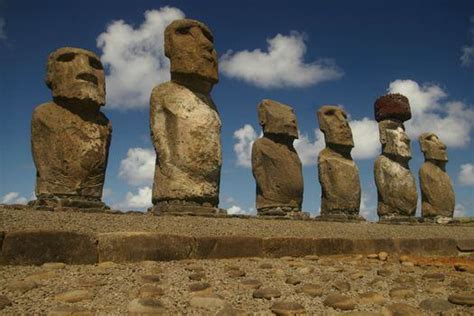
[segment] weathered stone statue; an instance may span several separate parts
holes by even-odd
[[[325,135],[326,148],[321,151],[318,157],[318,175],[322,190],[321,199],[321,215],[318,219],[337,220],[346,220],[350,219],[359,220],[363,220],[359,215],[360,204],[361,200],[361,189],[359,177],[359,170],[351,156],[351,151],[354,146],[351,129],[348,123],[346,114],[344,110],[337,106],[322,106],[317,113],[320,129]]]
[[[445,169],[448,158],[446,150],[446,145],[433,133],[422,133],[419,137],[420,148],[424,155],[425,161],[419,171],[419,176],[422,198],[422,215],[424,219],[435,220],[438,218],[452,218],[455,206],[455,196],[451,180]]]
[[[375,116],[379,124],[380,141],[382,145],[382,154],[376,159],[374,169],[376,183],[378,195],[378,205],[377,212],[381,221],[417,221],[414,217],[416,211],[417,201],[417,191],[414,177],[410,171],[408,163],[411,158],[410,141],[404,127],[403,122],[411,117],[409,103],[407,98],[399,94],[388,94],[377,99],[375,103]]]
[[[265,99],[258,106],[259,121],[264,133],[263,137],[256,140],[252,147],[252,167],[253,175],[256,181],[256,206],[258,215],[264,215],[298,217],[301,213],[301,208],[303,196],[303,187],[302,164],[293,145],[293,141],[298,138],[297,123],[295,113],[291,107],[274,101]]]
[[[97,55],[92,52],[78,48],[65,47],[57,50],[49,55],[47,66],[46,84],[52,90],[53,102],[46,103],[39,106],[33,112],[31,131],[32,135],[31,139],[33,159],[37,170],[36,183],[36,200],[29,203],[34,206],[55,209],[79,208],[86,211],[96,211],[108,208],[101,200],[112,130],[110,122],[100,109],[105,103],[105,77],[102,65]]]
[[[150,212],[157,214],[172,213],[212,214],[218,212],[220,174],[221,168],[221,142],[220,138],[221,122],[217,109],[210,95],[211,89],[218,81],[217,54],[213,45],[213,36],[208,27],[199,21],[182,18],[171,23],[165,30],[165,54],[171,61],[171,80],[154,88],[151,95],[150,106],[150,125],[152,141],[157,154],[152,199],[154,205]]]

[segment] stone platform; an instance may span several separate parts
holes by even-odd
[[[430,224],[408,225],[394,225],[365,222],[355,223],[323,222],[312,220],[278,220],[274,219],[165,216],[161,217],[139,213],[120,214],[104,213],[55,212],[32,210],[26,207],[2,206],[0,210],[0,241],[2,250],[0,260],[4,264],[37,265],[47,262],[62,262],[70,264],[91,264],[108,261],[119,262],[136,262],[145,260],[164,261],[188,259],[199,259],[253,257],[279,258],[286,256],[368,254],[383,251],[391,253],[442,256],[472,255],[474,251],[474,228],[465,226],[446,226]]]

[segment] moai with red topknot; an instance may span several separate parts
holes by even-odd
[[[411,118],[411,112],[409,102],[407,98],[400,94],[388,94],[377,99],[374,105],[375,114],[375,118],[379,126],[379,135],[382,148],[382,153],[376,160],[374,166],[375,181],[377,186],[378,200],[377,213],[381,222],[416,222],[415,215],[418,197],[416,187],[415,179],[410,170],[408,162],[411,158],[410,140],[405,131],[405,127],[403,123]]]

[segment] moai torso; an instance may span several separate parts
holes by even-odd
[[[303,196],[303,187],[302,164],[293,145],[294,140],[298,138],[296,115],[290,106],[271,100],[263,99],[257,107],[260,124],[264,133],[263,137],[255,141],[252,147],[252,170],[256,183],[256,206],[258,215],[266,215],[296,217],[305,216],[301,211]]]
[[[450,177],[445,170],[445,165],[448,161],[446,145],[433,133],[424,133],[419,136],[420,147],[425,157],[425,161],[419,171],[419,177],[422,196],[422,217],[433,219],[437,217],[453,217],[455,205],[455,195]]]
[[[360,207],[361,191],[358,168],[354,161],[329,148],[325,148],[320,153],[318,157],[318,175],[322,190],[321,201],[321,215],[339,214],[358,215]]]
[[[353,219],[363,219],[358,216],[360,206],[361,192],[358,168],[352,158],[350,153],[354,145],[353,142],[352,132],[347,120],[347,115],[343,109],[337,106],[331,105],[325,105],[318,110],[317,114],[320,130],[324,133],[326,146],[319,154],[318,159],[318,176],[321,187],[321,215],[319,219],[325,220],[338,219],[342,220]]]
[[[438,166],[433,163],[428,161],[423,164],[419,171],[419,175],[422,197],[422,216],[430,218],[431,217],[441,216],[446,217],[453,217],[453,214],[455,206],[455,196],[451,180],[448,174]]]
[[[36,191],[37,200],[29,203],[35,207],[80,209],[103,210],[109,208],[101,201],[112,131],[111,123],[99,109],[105,104],[105,77],[101,62],[94,53],[80,48],[65,47],[57,50],[49,55],[47,69],[46,84],[52,90],[53,102],[46,103],[39,106],[34,110],[31,125],[31,142],[33,159],[37,170],[36,181]]]
[[[417,201],[417,193],[415,179],[410,169],[382,154],[376,159],[374,167],[378,196],[378,203],[377,212],[380,217],[414,216],[416,211]]]
[[[33,157],[37,170],[37,176],[36,193],[37,197],[53,195],[64,195],[79,196],[90,198],[100,199],[102,195],[112,130],[111,123],[100,111],[96,115],[86,116],[80,116],[61,106],[52,102],[38,106],[33,113],[32,124],[32,145]]]
[[[299,211],[301,207],[303,195],[303,187],[302,164],[293,146],[289,147],[284,144],[277,142],[267,137],[263,137],[255,141],[252,147],[252,167],[257,187],[256,206],[258,210],[275,208],[280,207],[293,209]]]
[[[217,205],[218,200],[220,172],[222,159],[220,134],[221,122],[215,106],[209,95],[197,94],[184,86],[171,82],[167,82],[153,89],[151,100],[151,109],[150,113],[152,138],[157,154],[153,192],[153,201],[178,200],[202,201]]]

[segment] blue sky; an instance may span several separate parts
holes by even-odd
[[[255,196],[255,185],[248,162],[250,144],[260,133],[255,108],[261,99],[270,98],[293,106],[297,115],[301,137],[296,146],[304,165],[305,194],[303,208],[314,214],[319,210],[320,188],[317,179],[316,157],[324,142],[319,131],[315,113],[322,104],[341,104],[350,115],[356,146],[352,153],[360,169],[363,193],[362,214],[375,219],[376,192],[373,176],[373,162],[379,152],[378,134],[373,118],[373,103],[377,97],[388,92],[401,92],[410,99],[414,118],[407,124],[407,131],[411,137],[413,158],[409,164],[416,177],[423,160],[416,137],[423,131],[436,132],[448,146],[449,161],[447,170],[453,181],[456,194],[457,214],[474,216],[474,46],[474,1],[330,1],[258,1],[198,1],[85,1],[75,2],[53,1],[0,1],[0,202],[24,202],[32,198],[36,171],[30,153],[30,119],[34,107],[52,98],[44,82],[46,60],[49,53],[62,46],[75,46],[95,51],[101,58],[107,70],[107,103],[103,110],[113,123],[113,134],[103,199],[110,205],[123,209],[142,209],[146,207],[153,174],[153,153],[149,135],[148,98],[152,87],[168,79],[168,62],[163,56],[162,29],[174,18],[185,16],[205,22],[214,33],[215,45],[220,57],[220,81],[211,92],[222,119],[223,165],[221,184],[221,206],[236,212],[253,212]]]

